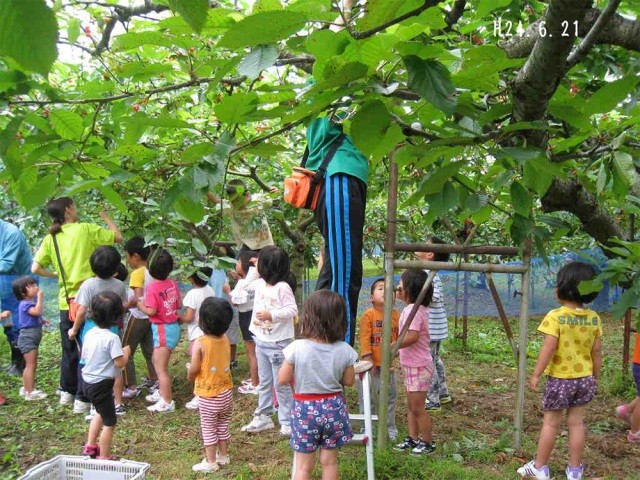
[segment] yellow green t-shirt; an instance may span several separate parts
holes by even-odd
[[[563,306],[549,312],[542,321],[538,329],[542,333],[556,337],[558,341],[557,349],[545,371],[547,375],[558,378],[578,378],[592,375],[593,367],[591,353],[595,340],[602,335],[602,322],[597,313],[589,309],[577,309]]]
[[[69,297],[75,297],[82,282],[88,278],[94,276],[90,266],[89,259],[94,250],[101,245],[114,245],[115,233],[112,231],[94,224],[77,222],[62,225],[62,231],[56,235],[57,242],[63,267],[67,290]],[[62,278],[51,234],[47,234],[33,260],[45,268],[50,267],[57,273],[59,285],[59,310],[67,310],[68,306],[65,296],[65,290],[62,282]]]

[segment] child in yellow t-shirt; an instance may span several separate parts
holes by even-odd
[[[602,363],[601,348],[602,323],[597,313],[583,306],[596,298],[598,291],[582,295],[578,289],[581,282],[590,280],[597,275],[592,266],[580,262],[572,262],[561,268],[557,273],[556,296],[561,306],[549,312],[544,318],[538,329],[545,337],[530,383],[531,390],[537,391],[540,378],[544,372],[548,376],[543,401],[544,416],[535,459],[516,470],[520,476],[542,480],[550,478],[548,463],[563,416],[567,411],[567,425],[569,433],[569,463],[565,471],[567,480],[578,480],[582,478],[584,469],[582,462],[585,439],[584,411],[586,406],[595,396]]]
[[[191,359],[188,369],[188,381],[195,381],[194,394],[199,397],[199,409],[202,436],[206,454],[203,460],[191,468],[197,472],[211,472],[230,462],[228,454],[229,427],[232,413],[232,380],[230,366],[231,351],[229,340],[225,334],[231,323],[233,315],[231,304],[225,299],[207,296],[202,302],[199,312],[199,325],[204,335],[194,341]]]
[[[382,354],[381,348],[382,340],[385,279],[379,278],[374,281],[371,287],[371,297],[372,307],[364,312],[359,322],[360,344],[360,354],[362,360],[371,361],[374,366],[371,372],[371,390],[372,412],[377,412],[380,386],[380,370]],[[398,432],[395,422],[395,408],[397,397],[396,379],[393,369],[390,373],[389,383],[388,422],[387,429],[389,437],[393,440],[397,439]],[[395,342],[398,334],[399,311],[392,310],[392,325],[391,342]],[[360,413],[364,411],[362,384],[358,379],[359,407]]]

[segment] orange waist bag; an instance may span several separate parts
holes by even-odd
[[[326,168],[344,139],[345,135],[342,132],[332,143],[329,152],[316,172],[304,168],[309,154],[309,146],[306,147],[300,167],[293,167],[291,176],[284,178],[284,193],[283,197],[284,201],[298,208],[315,210],[317,206],[319,195],[326,171]]]

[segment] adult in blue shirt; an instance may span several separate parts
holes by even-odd
[[[2,321],[4,332],[11,347],[11,365],[7,373],[14,375],[22,375],[24,364],[23,356],[17,347],[17,342],[19,329],[18,314],[19,301],[14,296],[11,285],[12,281],[20,276],[31,274],[32,254],[23,233],[15,225],[0,219],[0,311],[10,311],[12,316]]]

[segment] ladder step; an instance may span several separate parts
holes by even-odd
[[[348,443],[350,445],[359,445],[366,446],[369,442],[369,437],[365,434],[354,434],[352,438]]]
[[[365,415],[363,414],[349,414],[349,418],[350,420],[363,421],[365,420]],[[378,416],[376,415],[371,415],[371,417],[372,421],[376,421],[378,420]]]

